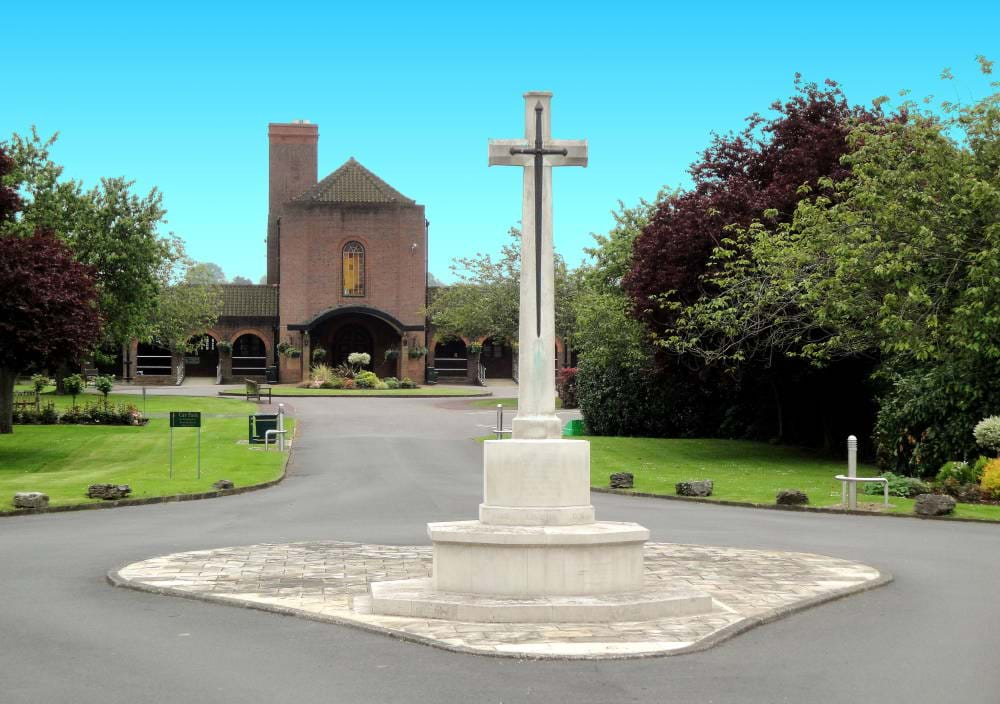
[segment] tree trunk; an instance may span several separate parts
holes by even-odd
[[[770,385],[771,387],[775,403],[776,413],[777,437],[780,442],[784,442],[784,411],[782,401],[778,387],[773,381]]]
[[[9,434],[13,432],[12,424],[13,408],[13,394],[16,375],[15,371],[4,367],[0,367],[0,434]]]
[[[54,377],[56,388],[56,393],[60,395],[65,394],[65,389],[64,380],[69,374],[68,365],[63,361],[55,370]]]

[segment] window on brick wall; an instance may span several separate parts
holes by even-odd
[[[342,269],[343,287],[343,296],[360,297],[365,296],[365,249],[361,243],[354,241],[345,244],[343,251]]]

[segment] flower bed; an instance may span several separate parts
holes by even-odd
[[[80,406],[75,405],[60,413],[51,402],[38,411],[31,409],[18,409],[13,412],[13,423],[24,425],[115,425],[138,426],[148,423],[136,406],[130,403],[111,404],[106,401],[98,401]]]

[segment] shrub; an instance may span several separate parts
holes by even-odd
[[[992,460],[985,456],[980,456],[974,464],[973,467],[973,476],[976,483],[980,481],[984,473],[986,465]]]
[[[918,495],[931,492],[930,486],[924,482],[916,478],[899,475],[890,472],[882,473],[883,477],[889,480],[889,495],[905,498],[911,498]],[[884,492],[882,485],[877,483],[865,483],[864,493],[870,495],[880,495]]]
[[[377,390],[386,390],[390,387],[383,381],[381,380],[375,384],[374,388]]]
[[[49,402],[40,412],[38,415],[38,423],[47,425],[56,424],[59,422],[60,416],[53,403]]]
[[[399,388],[404,389],[413,389],[418,388],[418,385],[408,377],[404,377],[399,383]]]
[[[65,377],[64,382],[63,381],[65,391],[71,395],[73,404],[75,407],[75,397],[82,393],[85,387],[86,383],[85,379],[79,374],[75,374]]]
[[[114,377],[107,375],[98,375],[95,380],[95,386],[103,395],[106,402],[107,398],[113,387]]]
[[[46,375],[42,374],[35,374],[31,376],[31,381],[35,392],[40,394],[46,386],[52,385],[53,381]]]
[[[1000,459],[993,459],[986,464],[980,484],[980,487],[984,494],[993,499],[1000,499]]]
[[[356,384],[355,379],[349,378],[344,378],[342,384],[342,388],[346,390],[352,389],[356,389]]]
[[[557,375],[557,392],[560,399],[562,400],[563,408],[571,409],[579,407],[577,389],[577,368],[562,368]]]
[[[963,461],[951,461],[944,464],[938,472],[934,480],[939,483],[952,482],[959,485],[964,484],[974,483],[978,480],[976,480],[974,467],[967,462]]]
[[[388,389],[396,389],[400,388],[400,384],[399,380],[394,377],[388,377],[382,380]]]
[[[979,446],[992,451],[995,455],[1000,453],[1000,416],[991,416],[982,420],[974,426],[973,434],[976,441]]]
[[[310,378],[313,383],[317,383],[321,385],[332,381],[335,375],[334,370],[326,364],[315,364],[310,371]]]
[[[355,352],[348,355],[347,362],[356,369],[366,366],[371,362],[371,354],[360,352]]]
[[[341,363],[334,368],[333,371],[335,375],[343,379],[354,379],[356,372],[348,363]]]
[[[378,377],[374,372],[368,371],[360,371],[355,376],[355,383],[357,388],[366,389],[370,389],[375,388],[379,381]]]

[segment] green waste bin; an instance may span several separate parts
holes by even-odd
[[[253,414],[248,417],[249,425],[248,438],[249,444],[265,444],[265,433],[269,430],[277,430],[278,426],[278,414]]]
[[[586,435],[586,428],[583,420],[578,419],[567,422],[563,432],[564,436],[582,436]]]

